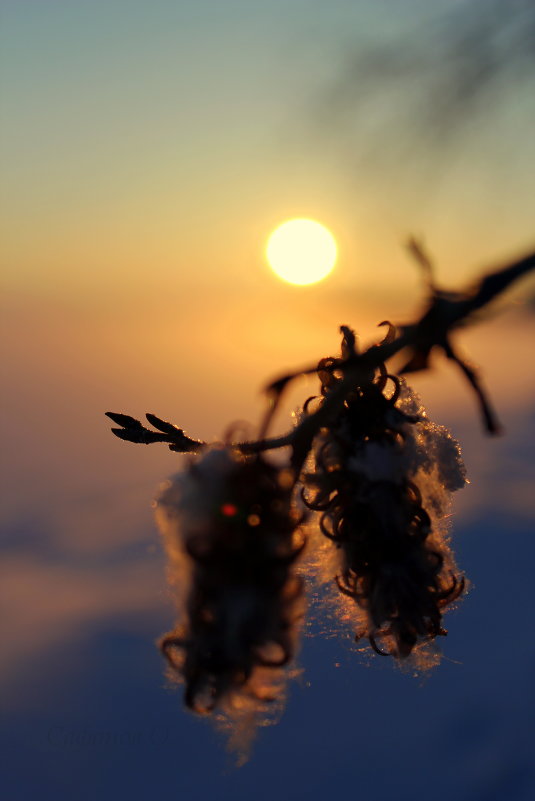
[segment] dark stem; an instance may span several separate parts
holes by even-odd
[[[391,326],[388,337],[380,344],[372,346],[360,355],[349,341],[343,358],[330,360],[328,365],[323,365],[321,370],[342,373],[342,379],[325,397],[321,407],[314,413],[306,417],[291,431],[282,436],[270,438],[265,436],[284,391],[290,382],[300,376],[317,372],[318,365],[309,366],[278,378],[267,387],[269,406],[264,417],[258,440],[231,444],[244,454],[253,454],[288,446],[292,447],[291,464],[297,479],[316,434],[340,408],[348,394],[357,386],[367,382],[377,369],[402,350],[409,351],[409,358],[403,372],[427,369],[432,349],[441,349],[447,357],[457,363],[477,396],[488,433],[499,433],[500,426],[474,369],[457,355],[450,344],[449,335],[452,330],[467,322],[472,315],[503,292],[515,281],[535,268],[535,251],[506,267],[483,277],[474,290],[462,292],[446,292],[435,288],[432,280],[431,263],[421,246],[412,239],[408,247],[425,271],[431,295],[427,308],[416,323],[401,326],[399,335],[395,337]],[[189,438],[180,428],[149,413],[146,418],[158,431],[151,431],[130,415],[107,412],[108,416],[121,427],[111,430],[119,438],[136,443],[164,442],[175,452],[197,452],[207,446],[206,442]]]

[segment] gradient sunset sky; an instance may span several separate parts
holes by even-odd
[[[105,410],[141,416],[148,411],[181,425],[190,436],[216,440],[233,421],[258,422],[263,408],[260,388],[278,373],[338,352],[340,324],[350,324],[369,342],[385,317],[402,323],[422,307],[421,276],[402,246],[409,235],[421,236],[435,258],[439,284],[455,289],[535,247],[535,58],[531,47],[532,2],[492,0],[220,0],[0,0],[0,103],[2,331],[2,439],[5,461],[1,531],[5,538],[2,589],[13,610],[8,622],[11,647],[1,668],[10,681],[10,704],[27,697],[30,680],[22,667],[46,654],[62,659],[70,641],[125,615],[145,621],[143,649],[165,629],[161,558],[150,505],[158,484],[180,466],[169,450],[123,443],[111,436]],[[460,334],[459,341],[480,365],[508,435],[493,442],[483,436],[473,395],[453,367],[440,360],[434,372],[414,380],[433,416],[462,438],[471,485],[460,500],[458,521],[474,520],[480,511],[532,521],[533,458],[526,450],[535,380],[531,369],[534,284],[527,279],[506,298],[502,314]],[[339,262],[325,281],[305,288],[282,283],[268,268],[263,250],[273,227],[292,217],[311,217],[329,227],[338,242]],[[293,406],[318,390],[314,378],[300,382]]]
[[[3,198],[2,258],[4,279],[11,290],[51,296],[107,295],[117,302],[131,292],[180,294],[185,287],[273,291],[273,277],[264,271],[263,245],[275,224],[291,216],[313,216],[331,227],[340,243],[340,263],[330,288],[346,287],[355,292],[406,277],[407,264],[399,246],[408,232],[421,233],[439,256],[444,278],[457,281],[477,265],[506,257],[530,244],[532,216],[530,165],[535,157],[530,122],[535,104],[529,79],[496,86],[431,139],[421,135],[429,115],[430,90],[434,107],[441,107],[445,87],[433,93],[435,74],[458,66],[429,51],[463,25],[473,24],[471,9],[497,6],[491,2],[320,2],[316,0],[273,0],[269,3],[161,0],[9,2],[2,2],[1,51]],[[386,88],[377,65],[371,71],[354,57],[372,48],[418,50],[428,39],[423,57],[428,77],[407,70]]]

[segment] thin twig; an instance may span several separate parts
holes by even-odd
[[[490,433],[499,433],[500,426],[474,369],[456,354],[450,341],[450,331],[468,322],[475,313],[502,293],[515,281],[535,268],[535,251],[502,269],[484,276],[474,289],[463,292],[447,292],[436,288],[433,283],[431,263],[422,247],[414,240],[409,240],[409,249],[425,270],[431,295],[428,306],[417,322],[400,326],[398,335],[389,323],[389,332],[381,344],[371,346],[364,353],[359,353],[350,341],[343,358],[331,360],[320,369],[331,372],[340,371],[343,377],[326,397],[320,409],[304,418],[293,430],[280,437],[266,438],[266,433],[275,411],[288,384],[299,376],[317,372],[319,365],[308,366],[280,377],[268,385],[269,407],[264,417],[260,438],[255,441],[231,443],[244,454],[257,454],[265,451],[289,446],[293,449],[291,463],[297,478],[315,436],[321,427],[340,407],[349,393],[360,384],[368,382],[378,368],[402,350],[408,349],[409,358],[400,372],[414,372],[428,368],[431,351],[436,348],[442,349],[447,358],[457,363],[478,397],[486,429]],[[149,413],[146,419],[159,431],[151,431],[130,415],[108,412],[107,416],[121,427],[111,429],[121,439],[136,443],[149,444],[156,442],[166,442],[171,450],[178,452],[196,452],[207,446],[206,442],[188,437],[180,428]]]

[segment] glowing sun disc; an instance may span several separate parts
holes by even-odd
[[[276,274],[285,281],[293,284],[304,285],[315,283],[325,278],[332,270],[336,261],[337,253],[337,246],[334,238],[326,227],[311,219],[298,218],[289,220],[277,227],[270,236],[267,243],[266,254],[269,265]]]

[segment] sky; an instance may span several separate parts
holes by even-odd
[[[534,281],[526,280],[505,297],[500,310],[457,338],[480,368],[507,432],[498,440],[484,437],[472,394],[452,366],[438,359],[433,371],[413,379],[433,417],[461,439],[470,480],[455,506],[454,545],[474,587],[453,618],[443,664],[424,685],[391,668],[356,664],[346,642],[307,636],[299,659],[304,671],[280,725],[261,733],[252,761],[238,774],[226,772],[225,752],[215,733],[181,711],[178,697],[164,688],[163,669],[153,641],[173,622],[162,552],[150,505],[160,482],[180,468],[180,458],[163,448],[134,446],[112,438],[104,412],[155,413],[184,427],[191,436],[216,440],[237,420],[257,424],[264,406],[261,389],[273,375],[337,352],[339,324],[353,325],[365,341],[374,341],[381,320],[405,321],[422,307],[421,277],[402,246],[410,234],[422,237],[435,261],[438,283],[456,289],[534,248],[535,64],[529,33],[534,18],[527,2],[379,0],[196,1],[0,0],[0,104],[2,340],[2,505],[0,541],[6,651],[0,669],[6,687],[4,744],[10,752],[9,797],[16,800],[39,788],[41,799],[71,796],[74,777],[84,777],[83,798],[112,798],[123,785],[133,800],[174,787],[194,799],[270,797],[321,798],[334,779],[342,793],[373,792],[379,801],[432,788],[438,801],[461,786],[460,801],[493,801],[505,786],[520,801],[531,796],[535,783],[527,746],[534,651],[526,637],[534,607],[529,594],[534,463],[527,444],[533,433],[533,372],[528,369],[534,330]],[[274,226],[292,217],[312,217],[329,227],[338,242],[339,261],[329,279],[306,288],[283,283],[268,269],[263,249]],[[313,377],[299,382],[288,408],[317,391]],[[108,744],[83,744],[96,730],[111,733]],[[411,753],[423,754],[417,771],[410,764]],[[440,753],[448,763],[440,786]],[[30,759],[36,782],[23,772]]]
[[[7,285],[20,292],[30,286],[49,297],[77,290],[90,294],[176,290],[200,273],[209,284],[252,283],[256,288],[262,280],[262,245],[276,223],[291,216],[316,216],[332,227],[342,247],[336,286],[368,287],[370,259],[378,255],[388,279],[408,269],[399,245],[410,230],[423,234],[443,261],[454,264],[444,278],[463,278],[474,266],[530,246],[529,198],[533,144],[528,125],[534,112],[530,81],[513,81],[511,91],[497,90],[462,111],[464,119],[453,124],[456,146],[442,133],[424,147],[411,129],[449,94],[435,84],[438,65],[427,49],[417,58],[422,38],[432,46],[470,16],[461,3],[436,2],[431,12],[422,2],[335,2],[328,5],[310,0],[287,2],[154,2],[2,2],[2,66],[3,253]],[[415,53],[415,64],[404,61],[395,81],[388,81],[366,58],[371,47],[391,53],[394,47]],[[501,230],[489,232],[489,220],[500,214]],[[498,4],[479,0],[474,6],[493,9]],[[421,87],[422,60],[428,84]],[[437,58],[458,57],[445,49]],[[413,67],[420,67],[420,78],[415,81]]]

